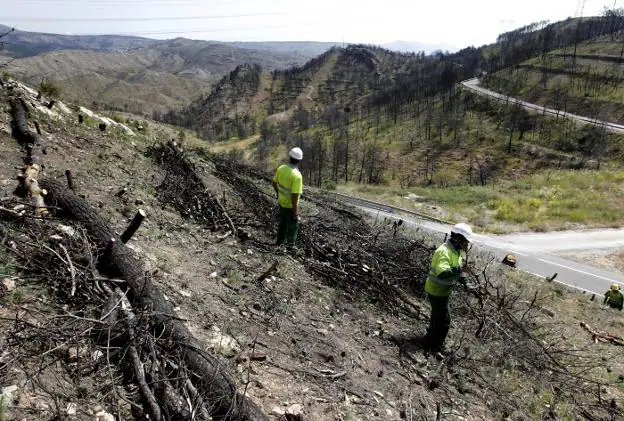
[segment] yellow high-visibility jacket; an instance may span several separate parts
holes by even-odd
[[[447,241],[443,244],[435,251],[432,259],[430,271],[425,283],[425,292],[433,296],[444,297],[450,295],[453,286],[458,280],[460,276],[460,270],[462,259],[459,250],[455,249],[451,243]]]
[[[624,308],[624,295],[621,291],[617,291],[609,290],[605,295],[604,302],[614,308],[621,310]]]
[[[296,167],[289,164],[283,164],[276,171],[273,181],[277,183],[278,187],[278,203],[283,208],[291,209],[293,207],[292,202],[292,194],[302,194],[303,190],[303,181],[301,173]]]

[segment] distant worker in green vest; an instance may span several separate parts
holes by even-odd
[[[295,245],[299,228],[299,200],[303,190],[303,179],[298,167],[303,157],[303,152],[298,146],[290,150],[289,154],[290,158],[289,163],[279,166],[273,179],[273,185],[278,197],[279,211],[279,224],[277,238],[277,245],[286,244],[288,248],[292,249]]]
[[[461,274],[462,262],[461,251],[466,251],[472,235],[472,230],[470,226],[464,223],[460,223],[453,226],[451,230],[450,238],[434,252],[429,273],[425,283],[425,288],[431,307],[430,323],[423,343],[425,351],[440,352],[444,350],[444,343],[450,327],[449,298],[452,290],[456,283],[463,280]]]
[[[605,297],[603,303],[604,304],[608,305],[612,308],[622,311],[624,307],[624,294],[620,290],[620,284],[613,284],[610,289],[605,293]]]

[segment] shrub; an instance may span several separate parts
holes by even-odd
[[[333,191],[334,189],[335,191],[337,187],[336,182],[330,179],[325,179],[323,182],[323,186],[322,184],[323,189]]]
[[[58,86],[51,82],[46,80],[42,80],[39,84],[38,86],[38,90],[44,95],[48,97],[58,97],[60,93],[60,89]]]

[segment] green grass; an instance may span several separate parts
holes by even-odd
[[[8,418],[8,406],[9,402],[5,402],[5,400],[6,400],[4,396],[0,396],[0,421],[6,421]]]
[[[624,225],[624,217],[621,210],[624,206],[624,170],[583,171],[563,170],[551,170],[522,178],[517,181],[503,182],[497,185],[475,186],[457,186],[444,188],[418,187],[403,189],[394,187],[349,185],[340,187],[341,191],[385,202],[446,219],[452,222],[467,220],[481,230],[497,232],[519,229],[542,231],[553,229],[564,229],[581,225],[587,227],[618,227]],[[419,197],[414,199],[407,198],[410,193]]]

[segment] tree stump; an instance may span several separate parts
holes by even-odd
[[[124,231],[120,238],[124,244],[131,239],[134,234],[138,229],[147,215],[143,209],[139,209],[128,228]]]

